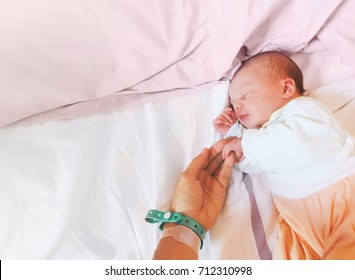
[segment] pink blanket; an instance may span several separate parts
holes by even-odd
[[[299,1],[277,0],[273,1],[195,0],[147,0],[124,1],[80,0],[72,1],[50,0],[2,0],[0,6],[0,127],[17,122],[30,123],[84,116],[112,111],[142,104],[148,101],[198,92],[203,87],[208,87],[225,78],[229,79],[241,60],[260,51],[274,49],[293,54],[301,52],[310,54],[325,49],[335,52],[341,61],[342,75],[355,76],[355,54],[353,50],[355,42],[355,18],[350,14],[355,8],[355,0],[307,0]]]

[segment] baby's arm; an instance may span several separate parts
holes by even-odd
[[[215,119],[214,118],[213,124],[216,130],[224,136],[226,135],[228,131],[237,121],[234,111],[231,107],[226,107],[220,115]]]
[[[240,162],[244,160],[245,159],[243,153],[243,151],[241,143],[242,138],[235,138],[224,146],[222,153],[223,159],[226,159],[229,155],[231,152],[235,152],[236,156],[237,162]]]

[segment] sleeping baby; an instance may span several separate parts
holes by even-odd
[[[309,97],[304,96],[303,75],[297,64],[287,56],[278,52],[263,52],[244,61],[233,77],[229,91],[231,106],[226,108],[213,122],[215,129],[225,137],[235,137],[224,148],[223,153],[224,159],[232,152],[236,153],[238,159],[235,165],[239,170],[248,173],[263,173],[269,181],[274,202],[280,214],[278,225],[278,235],[273,254],[275,259],[355,259],[355,161],[354,140],[338,122],[331,112],[320,103]]]

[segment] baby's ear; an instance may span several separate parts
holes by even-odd
[[[283,82],[283,92],[284,90],[283,96],[284,98],[288,98],[296,94],[296,87],[295,83],[293,79],[288,77],[288,78],[283,79],[282,84]]]

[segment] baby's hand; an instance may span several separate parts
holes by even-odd
[[[243,161],[245,158],[243,154],[243,152],[241,144],[241,138],[234,138],[234,139],[226,144],[223,149],[222,152],[223,159],[229,158],[228,157],[231,152],[234,152],[236,155],[236,161],[239,162]]]
[[[226,107],[223,111],[213,122],[214,128],[220,133],[224,136],[225,136],[228,131],[232,125],[233,126],[237,121],[237,119],[235,115],[234,110],[230,107]]]

